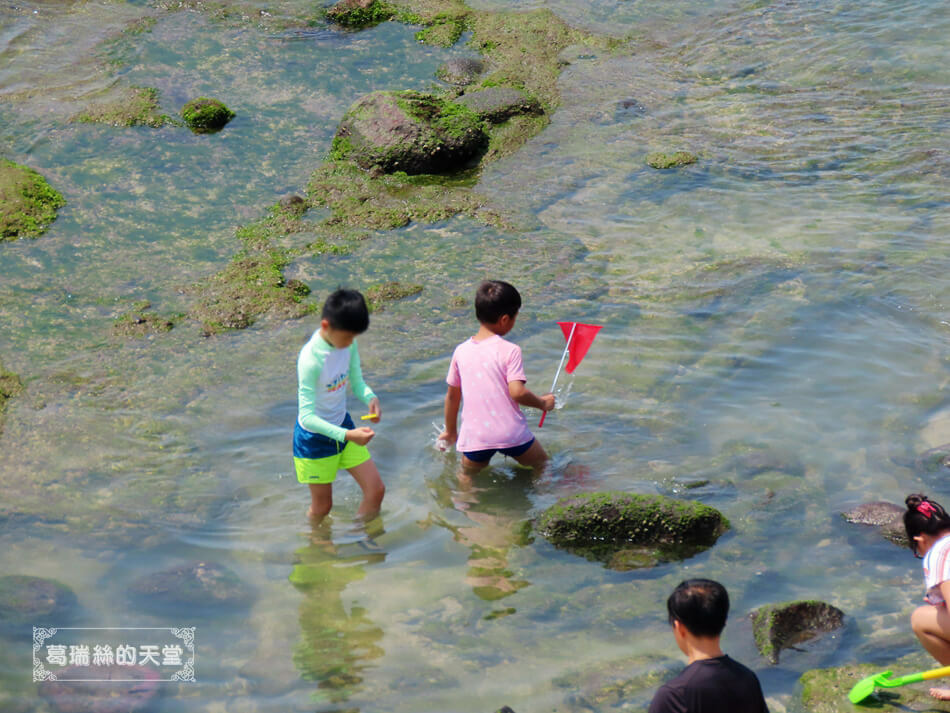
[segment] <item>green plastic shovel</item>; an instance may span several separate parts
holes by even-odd
[[[864,678],[854,685],[848,695],[850,701],[855,704],[859,703],[874,693],[875,687],[884,687],[889,688],[903,686],[911,683],[938,678],[950,675],[950,665],[940,668],[893,678],[893,671],[886,671]]]

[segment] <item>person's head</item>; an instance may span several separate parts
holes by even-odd
[[[366,331],[369,325],[369,312],[364,297],[359,291],[340,288],[329,295],[324,304],[321,315],[321,332],[324,338],[336,348],[346,348],[352,343],[356,336]]]
[[[929,549],[933,542],[946,532],[950,531],[950,517],[942,506],[922,494],[911,494],[906,497],[905,502],[907,509],[903,516],[904,525],[910,547],[915,556],[922,557]]]
[[[478,321],[483,325],[502,335],[508,332],[512,327],[522,304],[521,297],[516,288],[507,282],[495,280],[488,280],[481,283],[477,289],[475,300],[475,310]]]
[[[667,607],[670,625],[677,629],[677,622],[696,638],[718,638],[725,626],[729,608],[729,600],[727,592],[723,585],[713,580],[696,578],[682,581],[674,590],[667,600]]]

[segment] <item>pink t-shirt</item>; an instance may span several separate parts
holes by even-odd
[[[459,451],[469,452],[494,448],[506,448],[521,445],[531,440],[532,435],[527,426],[526,419],[516,402],[509,396],[508,383],[514,381],[526,382],[520,347],[496,335],[479,342],[469,338],[455,349],[446,380],[449,385],[462,388],[462,421],[456,446]]]

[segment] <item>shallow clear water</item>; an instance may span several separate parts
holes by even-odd
[[[161,709],[194,711],[383,710],[575,710],[610,681],[636,679],[621,700],[599,699],[594,710],[639,710],[680,658],[662,615],[666,595],[684,576],[712,576],[728,585],[734,607],[724,646],[756,669],[775,708],[795,707],[796,679],[807,668],[859,660],[886,661],[917,648],[906,622],[922,584],[911,555],[839,520],[838,513],[862,500],[900,500],[917,489],[948,500],[943,474],[914,466],[918,453],[950,441],[948,281],[948,10],[941,2],[739,3],[508,3],[479,0],[484,9],[551,7],[573,24],[632,39],[632,50],[611,56],[573,50],[561,83],[563,102],[551,125],[518,153],[485,169],[478,189],[524,220],[525,230],[509,235],[461,219],[374,235],[350,255],[301,259],[287,270],[321,296],[341,282],[363,288],[389,279],[424,283],[424,293],[378,312],[360,346],[368,381],[381,394],[385,415],[372,448],[388,489],[381,525],[369,540],[350,523],[359,495],[348,476],[338,479],[331,530],[312,532],[305,522],[306,495],[292,475],[288,440],[295,414],[294,358],[315,324],[264,320],[248,331],[206,339],[192,323],[151,339],[126,341],[110,337],[111,320],[144,297],[163,314],[185,309],[184,288],[221,268],[239,247],[232,231],[289,191],[300,191],[327,150],[339,117],[358,96],[373,89],[427,87],[439,62],[469,49],[432,49],[414,43],[413,29],[390,23],[359,33],[212,20],[192,12],[161,14],[149,33],[113,36],[149,10],[144,5],[43,3],[0,7],[0,155],[39,169],[70,201],[43,238],[0,245],[0,361],[22,377],[27,391],[11,403],[0,443],[0,572],[54,576],[74,587],[82,606],[81,626],[197,626],[198,684],[169,685]],[[451,306],[486,275],[513,281],[526,301],[513,338],[523,347],[532,388],[547,388],[564,343],[555,320],[593,321],[605,326],[576,376],[565,408],[551,415],[538,435],[555,457],[551,473],[535,481],[499,462],[470,489],[455,480],[453,459],[430,448],[450,350],[475,329],[468,310]],[[683,563],[619,574],[523,537],[520,525],[562,494],[601,489],[677,493],[719,507],[734,529],[710,550]],[[125,587],[138,576],[199,558],[223,563],[254,587],[254,604],[246,616],[151,615],[128,601]],[[223,133],[198,137],[180,129],[115,129],[66,121],[116,80],[157,87],[168,114],[199,93],[221,97],[238,113]],[[763,603],[817,597],[845,609],[849,621],[841,634],[769,667],[755,652],[745,614]],[[2,646],[0,689],[30,710],[40,709],[24,648]],[[667,173],[645,167],[648,151],[696,151],[699,163]],[[736,454],[764,451],[772,467],[753,467]],[[711,484],[684,492],[681,483],[701,478]],[[303,4],[280,3],[289,16]]]

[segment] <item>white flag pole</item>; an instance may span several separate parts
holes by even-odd
[[[552,382],[552,386],[550,390],[553,393],[561,370],[568,355],[571,342],[576,329],[577,323],[572,323],[571,331],[568,337],[567,342],[554,378]],[[546,412],[542,412],[541,418],[539,422],[539,427],[543,426],[546,414]]]

